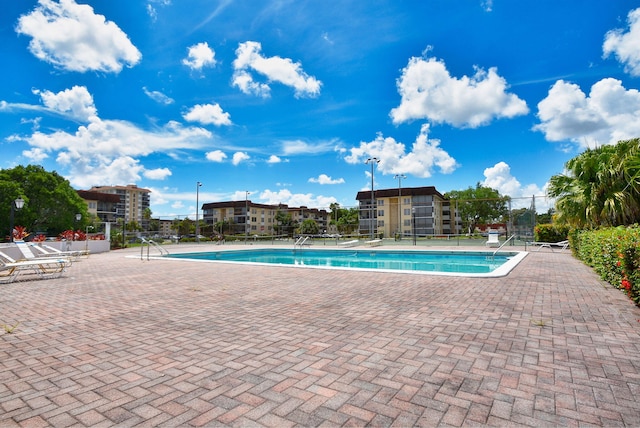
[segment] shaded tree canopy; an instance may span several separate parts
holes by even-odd
[[[50,235],[56,235],[65,230],[76,228],[79,229],[89,222],[87,207],[85,202],[70,185],[69,181],[55,172],[48,172],[43,167],[34,165],[20,166],[9,169],[0,170],[0,226],[3,237],[9,234],[9,223],[11,204],[16,198],[20,197],[25,200],[24,208],[15,211],[15,225],[25,226],[30,233],[44,232]],[[80,222],[76,221],[76,214],[82,214]]]
[[[456,190],[446,193],[444,196],[450,199],[452,203],[452,207],[456,205],[464,227],[472,233],[477,224],[495,223],[502,221],[508,216],[508,205],[509,197],[500,195],[499,191],[482,185],[478,182],[475,188],[470,187],[464,190]]]

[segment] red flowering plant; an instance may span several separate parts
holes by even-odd
[[[30,233],[28,232],[27,231],[26,227],[22,226],[15,226],[13,230],[13,239],[16,240],[22,240],[27,237]]]
[[[640,304],[640,255],[638,253],[636,244],[625,248],[619,255],[620,259],[619,263],[622,270],[622,278],[620,283],[620,287],[636,304]]]
[[[60,240],[65,240],[69,241],[73,240],[74,236],[74,234],[73,230],[65,230],[58,235],[57,239]]]
[[[64,231],[58,235],[58,240],[75,241],[85,241],[87,238],[86,233],[81,230],[73,231],[75,230],[66,230]]]
[[[43,234],[37,234],[32,240],[32,242],[42,242],[46,241],[46,236]]]
[[[610,228],[604,228],[593,231],[583,231],[578,237],[576,256],[592,268],[601,278],[622,291],[636,304],[640,306],[640,226],[635,225],[631,226],[621,226]]]

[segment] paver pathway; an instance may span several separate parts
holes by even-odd
[[[0,324],[19,324],[11,334],[0,331],[0,426],[103,426],[450,426],[473,425],[516,426],[640,425],[640,311],[623,294],[604,283],[568,253],[533,252],[507,277],[486,279],[166,261],[143,261],[123,256],[136,250],[95,255],[74,264],[64,278],[0,285]]]

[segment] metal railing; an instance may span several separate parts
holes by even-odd
[[[506,239],[504,243],[503,243],[493,252],[492,257],[493,258],[495,257],[496,253],[502,249],[508,242],[516,237],[516,235],[514,234],[507,239]]]
[[[294,244],[294,248],[298,246],[302,247],[307,241],[310,237],[308,236],[300,236]]]
[[[141,238],[142,243],[141,248],[141,259],[144,259],[144,249],[146,246],[147,252],[147,260],[149,260],[150,256],[150,247],[152,246],[157,249],[160,253],[162,255],[168,255],[169,251],[151,239],[147,239],[143,237],[144,238]]]

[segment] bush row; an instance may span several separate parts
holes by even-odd
[[[594,270],[602,279],[625,292],[636,305],[640,305],[640,229],[638,225],[626,227],[622,226],[589,231],[570,231],[569,236],[570,243],[574,255]]]

